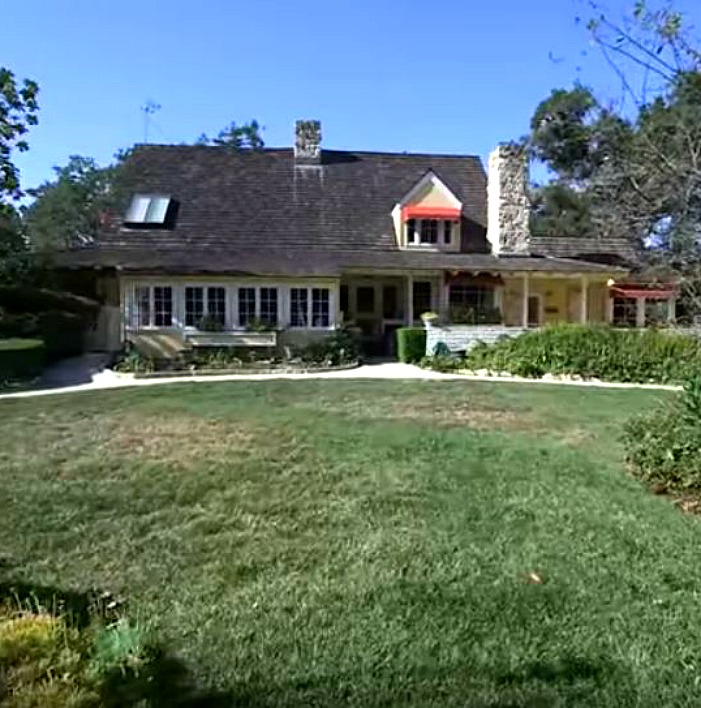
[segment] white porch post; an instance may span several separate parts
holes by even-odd
[[[580,320],[582,324],[586,324],[588,321],[588,286],[589,284],[587,276],[583,276],[581,280],[581,305]]]
[[[669,324],[674,324],[676,320],[676,298],[672,297],[667,300],[668,309],[667,318]]]
[[[529,274],[525,273],[523,277],[523,290],[522,313],[522,327],[527,328],[529,324],[528,320],[529,308],[530,287],[529,278]]]
[[[413,300],[413,276],[408,274],[407,279],[406,309],[407,326],[411,327],[414,323]]]
[[[614,319],[614,299],[611,293],[607,291],[606,295],[607,299],[607,306],[606,315],[608,324],[612,324]]]
[[[636,327],[641,328],[645,328],[645,312],[646,298],[642,297],[636,299]]]

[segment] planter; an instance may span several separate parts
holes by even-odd
[[[201,347],[214,348],[220,348],[275,347],[277,344],[277,331],[251,332],[241,331],[243,332],[195,332],[186,334],[186,340],[195,348]]]
[[[235,376],[269,375],[292,374],[309,374],[351,370],[359,367],[359,361],[354,363],[328,367],[296,367],[292,366],[236,368],[222,369],[194,369],[150,372],[137,372],[128,376],[139,379],[181,378],[185,379],[200,376],[208,377],[225,376],[229,377]]]

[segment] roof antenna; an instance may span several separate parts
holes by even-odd
[[[146,145],[149,141],[149,133],[152,122],[152,116],[161,109],[161,105],[149,99],[140,109],[144,115],[144,142]]]

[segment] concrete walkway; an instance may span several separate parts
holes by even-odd
[[[89,354],[75,359],[66,360],[49,369],[42,378],[37,389],[0,394],[0,399],[23,398],[58,394],[132,387],[157,386],[178,383],[203,383],[249,381],[327,379],[352,380],[410,380],[510,383],[537,385],[558,385],[605,388],[665,390],[670,391],[681,390],[681,387],[649,384],[612,383],[594,381],[563,381],[552,379],[530,379],[508,376],[484,376],[440,373],[401,363],[386,363],[361,366],[355,369],[341,371],[298,374],[283,373],[277,374],[197,376],[137,379],[128,374],[120,374],[104,367],[108,360],[102,355]]]

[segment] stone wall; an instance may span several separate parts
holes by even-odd
[[[437,344],[441,342],[445,344],[451,352],[459,352],[468,351],[481,342],[491,345],[503,337],[513,337],[526,333],[527,329],[520,327],[509,327],[501,325],[471,325],[467,326],[453,325],[445,326],[431,325],[426,327],[427,333],[426,355],[431,357]]]
[[[488,227],[487,238],[495,255],[504,254],[528,254],[530,243],[529,218],[530,207],[526,191],[528,178],[526,153],[516,145],[500,145],[491,154],[489,160],[488,205]]]

